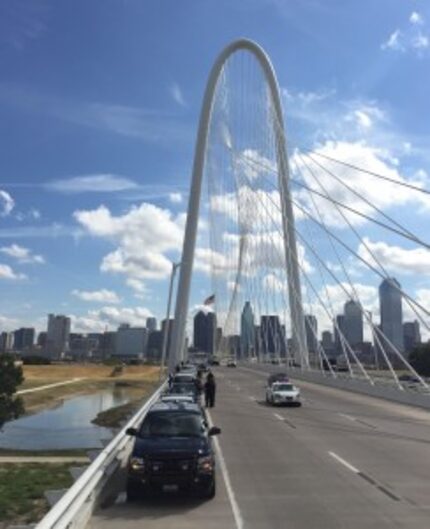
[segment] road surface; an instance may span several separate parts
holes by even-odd
[[[336,529],[430,529],[430,416],[428,412],[364,396],[307,383],[299,383],[304,401],[302,408],[273,408],[264,403],[264,374],[255,369],[218,368],[215,372],[218,386],[216,407],[210,413],[214,424],[222,428],[222,434],[218,439],[220,452],[218,459],[218,489],[216,498],[208,502],[201,502],[190,498],[168,495],[136,504],[127,504],[122,493],[112,505],[97,512],[90,522],[90,529],[216,529],[321,529],[325,528]]]

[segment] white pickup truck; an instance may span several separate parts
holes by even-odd
[[[275,382],[266,388],[266,403],[274,405],[283,405],[301,406],[300,390],[290,382]]]

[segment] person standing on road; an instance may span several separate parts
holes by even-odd
[[[214,407],[215,405],[216,384],[214,375],[211,371],[207,374],[206,381],[204,386],[205,392],[205,403],[206,407]]]

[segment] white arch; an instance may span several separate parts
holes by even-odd
[[[308,367],[309,363],[301,296],[300,282],[293,212],[289,187],[289,172],[285,139],[283,117],[278,84],[273,67],[265,51],[256,43],[247,39],[240,39],[231,43],[220,53],[211,70],[206,87],[202,107],[196,144],[182,256],[182,265],[180,271],[172,335],[169,351],[169,368],[172,372],[177,362],[184,358],[185,329],[189,302],[189,296],[199,213],[200,198],[209,127],[212,112],[214,95],[221,70],[231,55],[238,51],[249,51],[257,60],[268,84],[278,124],[275,128],[279,189],[281,198],[282,218],[287,269],[288,286],[294,357],[304,367]]]

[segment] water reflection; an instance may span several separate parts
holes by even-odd
[[[112,430],[91,424],[91,420],[101,411],[126,403],[130,400],[127,388],[116,388],[89,395],[75,397],[59,403],[52,408],[5,424],[0,434],[0,448],[23,450],[46,450],[84,448],[100,448],[103,440],[108,440],[112,438]]]

